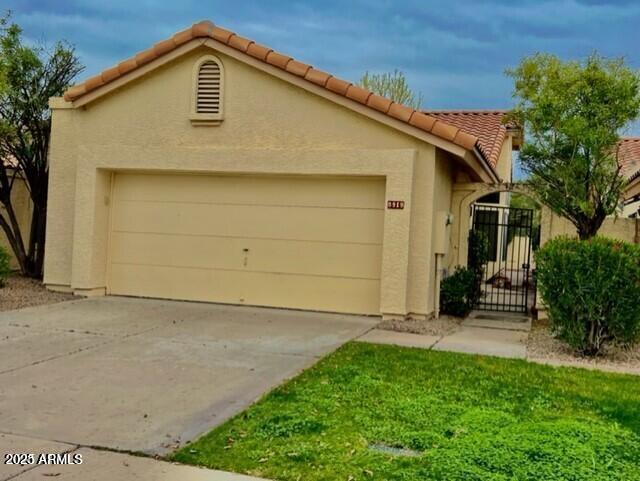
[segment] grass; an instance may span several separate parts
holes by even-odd
[[[175,461],[281,480],[485,480],[626,480],[640,480],[640,378],[569,368],[556,368],[519,361],[351,342],[290,382],[269,393],[255,405],[171,456]],[[395,455],[370,449],[373,444],[416,450],[416,456]]]

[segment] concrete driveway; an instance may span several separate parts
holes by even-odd
[[[314,363],[322,356],[372,328],[378,319],[373,318],[283,310],[128,298],[104,297],[0,313],[0,433],[10,439],[31,439],[77,446],[103,447],[118,450],[163,454],[209,430],[244,408],[266,392]]]

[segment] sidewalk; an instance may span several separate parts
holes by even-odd
[[[379,329],[374,329],[357,338],[356,341],[412,347],[428,349],[503,357],[508,358],[525,359],[527,353],[526,344],[530,323],[511,323],[499,320],[485,320],[477,318],[472,318],[464,321],[459,329],[453,333],[441,336],[437,336],[399,332]]]

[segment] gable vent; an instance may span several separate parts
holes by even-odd
[[[196,112],[200,114],[221,114],[221,72],[220,65],[216,62],[211,60],[202,63],[198,71],[197,86]]]

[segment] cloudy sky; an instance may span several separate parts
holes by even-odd
[[[342,77],[356,81],[364,71],[403,70],[414,88],[424,94],[424,107],[438,109],[465,108],[507,108],[511,102],[511,83],[504,75],[504,69],[516,65],[520,58],[538,51],[551,52],[566,58],[581,58],[596,50],[607,56],[624,56],[630,65],[640,69],[640,1],[636,0],[456,0],[440,1],[418,0],[333,0],[311,1],[259,0],[3,0],[2,4],[13,11],[13,20],[22,26],[28,40],[50,42],[63,38],[74,44],[87,69],[81,77],[87,77],[201,19],[206,19]]]

